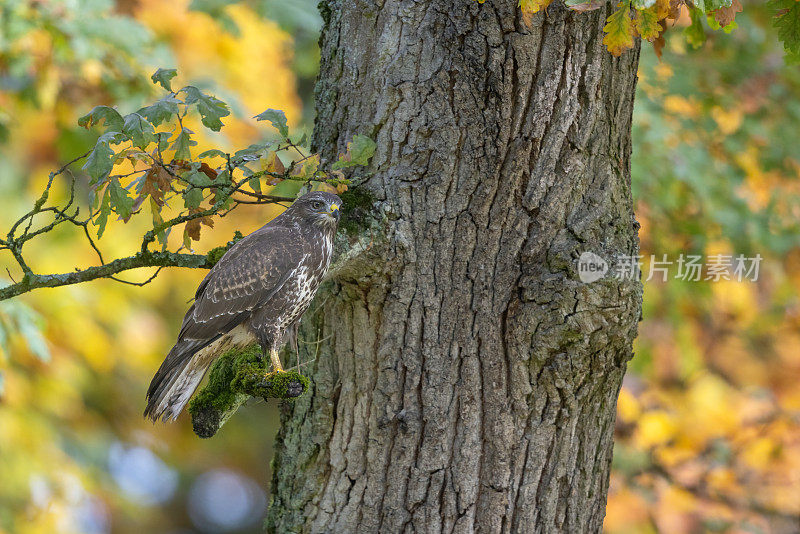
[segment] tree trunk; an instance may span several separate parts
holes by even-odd
[[[602,29],[611,4],[591,13],[568,12],[559,1],[524,25],[515,1],[432,0],[334,1],[325,4],[314,145],[330,161],[356,133],[369,135],[378,145],[364,189],[374,195],[379,229],[365,230],[370,245],[360,248],[321,290],[301,329],[302,353],[311,359],[312,394],[283,407],[267,529],[274,532],[599,532],[602,528],[611,460],[616,401],[641,313],[641,283],[610,278],[586,285],[577,278],[575,259],[586,250],[607,258],[639,254],[630,185],[631,120],[639,47],[615,59],[603,48]]]

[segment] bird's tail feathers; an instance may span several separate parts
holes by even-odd
[[[154,377],[147,394],[148,401],[144,416],[154,421],[171,422],[177,418],[202,380],[211,362],[201,357],[200,351],[202,347],[195,343],[177,343]]]

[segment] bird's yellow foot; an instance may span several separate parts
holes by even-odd
[[[285,372],[279,358],[277,350],[273,348],[269,352],[273,368],[273,372],[278,373]]]

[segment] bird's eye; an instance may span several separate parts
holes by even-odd
[[[323,203],[319,201],[313,201],[311,205],[314,210],[319,210],[323,207]]]

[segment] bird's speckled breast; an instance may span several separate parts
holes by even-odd
[[[298,319],[306,310],[310,304],[329,266],[332,253],[332,237],[321,236],[313,241],[309,252],[304,255],[300,263],[294,270],[281,289],[274,296],[268,306],[273,311],[275,319],[273,325],[276,341],[283,337],[284,331]]]

